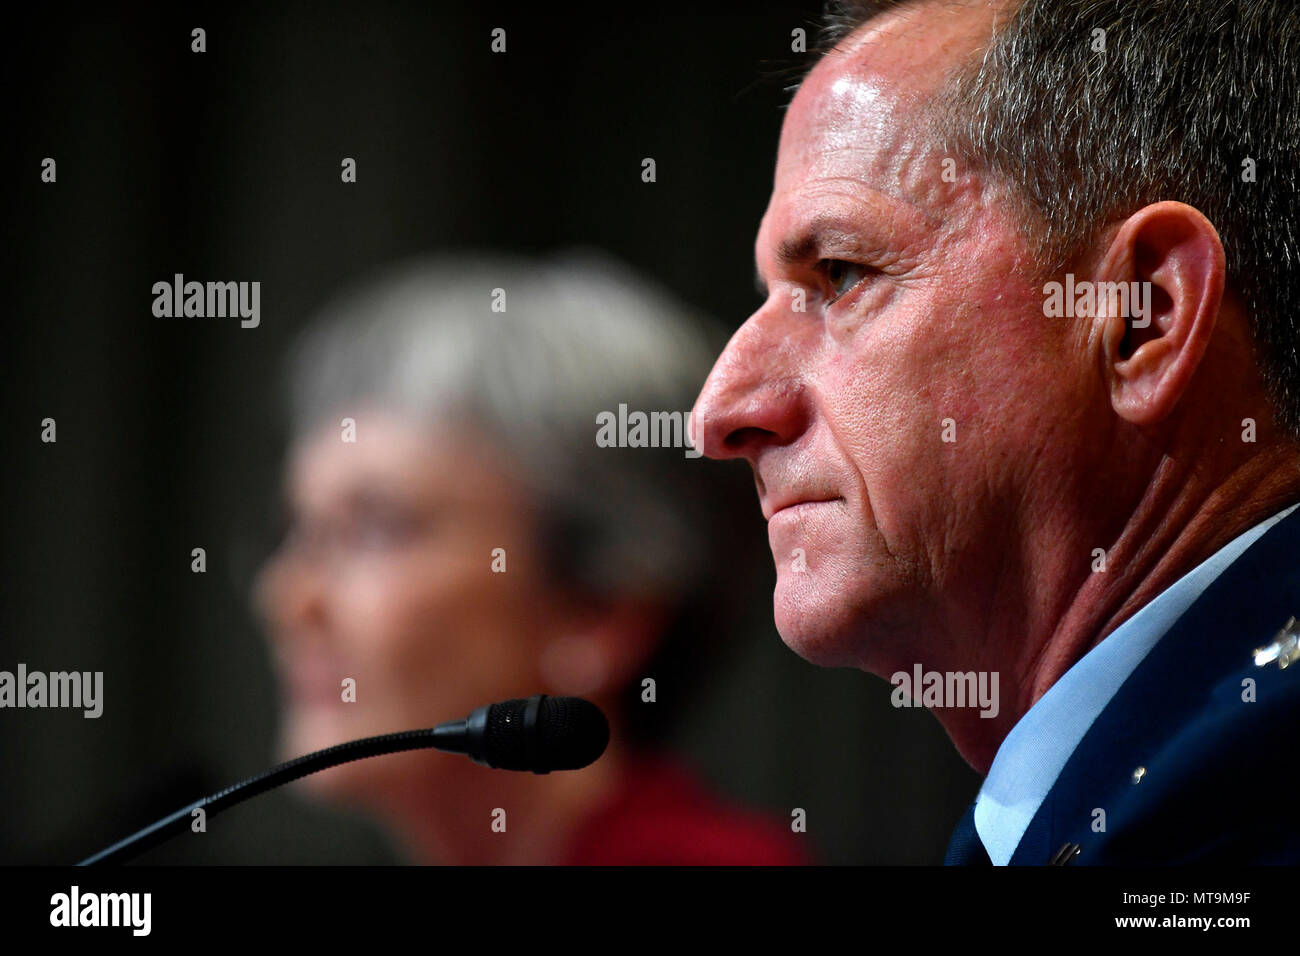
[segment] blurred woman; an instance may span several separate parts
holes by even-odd
[[[650,741],[689,700],[714,638],[749,592],[743,555],[762,552],[735,540],[736,484],[748,476],[694,459],[683,435],[677,447],[612,447],[597,423],[625,412],[668,413],[656,422],[681,425],[715,355],[699,325],[663,293],[604,256],[582,253],[547,262],[458,258],[410,262],[341,298],[309,333],[295,355],[291,378],[293,439],[286,469],[287,536],[260,576],[258,593],[282,690],[281,755],[284,759],[358,737],[429,726],[490,702],[540,693],[584,696],[599,705],[611,722],[611,742],[603,757],[584,770],[539,775],[493,770],[456,756],[422,751],[357,761],[305,778],[301,785],[318,797],[369,810],[388,826],[413,861],[450,864],[779,864],[803,862],[802,844],[783,824],[725,804]]]

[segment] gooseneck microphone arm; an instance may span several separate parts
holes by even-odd
[[[608,742],[609,730],[603,714],[592,704],[579,698],[549,698],[542,694],[478,708],[467,719],[448,722],[433,728],[405,731],[350,741],[298,757],[188,805],[81,862],[80,866],[122,862],[187,829],[196,809],[209,816],[289,782],[330,767],[373,756],[429,748],[464,754],[489,767],[544,773],[587,766],[600,756]]]
[[[354,740],[296,758],[190,804],[83,861],[79,865],[119,862],[152,847],[187,828],[196,809],[201,809],[209,816],[272,789],[315,772],[351,761],[379,755],[437,746],[436,739],[438,728],[408,731]]]

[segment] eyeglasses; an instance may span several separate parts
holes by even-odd
[[[367,508],[328,518],[296,519],[285,524],[276,553],[314,561],[322,560],[332,563],[357,557],[395,554],[427,536],[438,522],[431,516],[397,508]]]

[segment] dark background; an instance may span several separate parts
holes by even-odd
[[[410,253],[473,247],[537,253],[581,243],[606,248],[735,329],[754,307],[752,243],[770,188],[782,110],[805,56],[790,51],[792,29],[813,27],[819,4],[743,5],[690,16],[662,4],[512,11],[507,5],[322,3],[181,12],[60,8],[11,18],[6,54],[10,240],[4,339],[8,469],[18,479],[7,497],[0,669],[104,671],[104,716],[94,721],[73,710],[0,710],[0,863],[70,863],[191,800],[269,766],[275,714],[270,666],[246,598],[250,568],[237,531],[257,522],[276,492],[282,444],[278,389],[284,351],[304,322],[344,283]],[[756,602],[752,633],[730,653],[680,730],[678,745],[717,788],[782,814],[802,806],[821,859],[839,863],[935,863],[978,782],[927,711],[891,708],[887,682],[855,671],[815,669],[783,646],[771,622],[770,583]],[[401,860],[372,823],[277,792],[223,814],[202,839],[178,839],[142,858],[148,862],[363,863]],[[261,327],[242,330],[237,319],[155,319],[150,286],[179,272],[195,278],[261,281]],[[358,183],[340,183],[342,157],[358,159]],[[507,28],[507,54],[489,52],[492,27]],[[207,548],[208,573],[191,573],[191,548]],[[40,183],[41,160],[57,159],[58,184]],[[39,441],[44,417],[57,419],[57,444]],[[641,158],[656,158],[658,182],[641,182]],[[207,53],[190,52],[193,27],[207,29]]]

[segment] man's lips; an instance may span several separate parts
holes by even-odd
[[[795,498],[783,500],[770,508],[765,503],[763,508],[766,520],[770,520],[780,513],[789,511],[794,512],[807,507],[843,500],[841,496],[836,496],[825,498]]]

